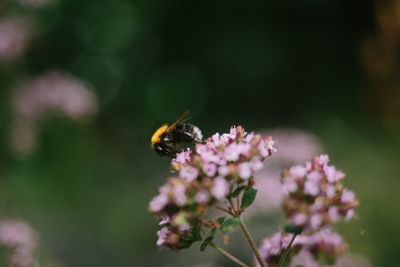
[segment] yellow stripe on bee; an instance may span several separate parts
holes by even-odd
[[[156,131],[153,135],[151,139],[151,144],[153,145],[160,142],[161,136],[164,132],[165,133],[168,128],[168,126],[169,125],[165,124],[163,125],[159,128]]]

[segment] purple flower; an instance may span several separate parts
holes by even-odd
[[[180,178],[190,181],[192,181],[196,179],[199,173],[198,169],[195,168],[189,165],[185,165],[182,169],[181,167],[179,174]]]
[[[354,214],[354,209],[359,205],[354,193],[343,186],[342,181],[344,178],[344,174],[333,166],[329,166],[329,156],[322,155],[302,165],[297,165],[292,167],[283,173],[282,186],[285,197],[283,201],[284,212],[289,222],[302,227],[304,231],[316,231],[327,225],[335,223],[341,219],[351,219]],[[301,223],[298,217],[302,218]]]
[[[296,264],[307,266],[321,266],[317,261],[321,258],[329,258],[334,260],[346,251],[346,245],[338,234],[329,229],[325,228],[311,235],[300,235],[296,237],[292,245],[293,250],[292,255],[295,257],[289,266],[297,266]],[[259,249],[260,254],[268,266],[277,266],[278,262],[293,236],[292,234],[281,233],[279,232],[270,237],[264,239]],[[294,251],[300,251],[300,253],[296,256]],[[305,253],[307,257],[303,257]],[[257,263],[256,266],[260,266]]]
[[[211,189],[211,193],[216,199],[221,200],[225,198],[229,191],[229,183],[222,177],[216,177],[214,181]]]
[[[18,221],[9,220],[0,222],[0,246],[4,248],[9,252],[8,259],[8,266],[13,267],[30,267],[34,266],[36,261],[34,255],[36,249],[38,244],[37,238],[36,234],[30,226],[24,222]]]
[[[177,154],[171,162],[171,168],[174,173],[173,177],[169,178],[166,184],[160,188],[159,193],[149,204],[149,211],[160,217],[163,222],[165,217],[173,218],[166,224],[169,230],[163,230],[160,234],[159,243],[168,244],[164,246],[175,249],[179,248],[180,240],[187,240],[181,236],[189,229],[196,229],[196,225],[203,220],[209,208],[222,203],[232,189],[242,185],[253,186],[253,175],[263,167],[262,161],[274,151],[274,142],[271,137],[264,138],[260,135],[252,133],[248,135],[241,126],[231,128],[229,133],[217,134],[196,145],[193,151],[188,150]],[[260,145],[265,151],[260,151]],[[170,243],[171,237],[175,242]]]
[[[191,158],[191,156],[190,158],[191,152],[188,148],[186,151],[182,151],[181,153],[176,154],[176,158],[172,160],[175,162],[181,164],[185,164],[189,162]]]
[[[244,163],[239,164],[237,169],[238,173],[241,178],[246,180],[250,178],[251,177],[253,173],[251,168],[250,163],[246,162],[242,162]]]
[[[344,189],[341,197],[341,201],[344,203],[352,203],[356,200],[355,195],[355,193],[347,189]]]
[[[211,163],[206,163],[208,164],[204,164],[202,168],[203,172],[208,176],[211,177],[215,175],[217,171],[217,166],[215,164]]]

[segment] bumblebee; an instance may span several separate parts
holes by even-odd
[[[158,128],[154,133],[151,138],[151,146],[160,156],[164,156],[175,157],[175,155],[183,150],[186,145],[186,147],[197,143],[202,143],[202,134],[200,129],[196,126],[185,122],[187,120],[188,112],[184,112],[173,124],[165,124]]]

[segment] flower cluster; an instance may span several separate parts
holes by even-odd
[[[316,261],[331,262],[346,251],[346,245],[338,234],[329,229],[323,229],[309,236],[298,236],[294,241],[291,247],[292,251],[310,254],[313,258],[312,261]],[[282,255],[288,247],[289,244],[294,234],[286,233],[275,233],[272,237],[264,239],[259,249],[260,254],[265,262],[270,267],[278,266],[279,261]],[[304,262],[298,265],[310,266],[308,265],[304,265]],[[300,261],[297,259],[292,259],[295,261]]]
[[[36,235],[31,227],[27,224],[23,222],[19,221],[2,221],[0,224],[0,245],[9,251],[9,255],[8,259],[10,267],[32,267],[36,265],[35,260],[34,253],[37,246],[37,239]]]
[[[274,142],[271,137],[265,137],[252,133],[247,134],[241,126],[231,128],[230,132],[221,135],[217,133],[201,144],[196,144],[194,151],[187,150],[177,154],[171,164],[171,169],[177,175],[168,179],[166,184],[159,189],[159,194],[150,202],[149,211],[160,216],[163,227],[158,233],[159,237],[157,245],[177,249],[190,246],[191,242],[199,240],[198,228],[208,224],[203,220],[208,208],[224,200],[233,191],[238,188],[244,190],[254,185],[252,179],[255,172],[261,169],[263,165],[262,161],[275,151]]]
[[[15,151],[22,155],[27,155],[34,151],[37,141],[37,132],[41,122],[54,115],[59,115],[75,121],[81,121],[96,114],[97,112],[97,98],[93,93],[83,82],[68,74],[56,71],[51,71],[38,77],[22,83],[14,90],[11,100],[14,114],[14,120],[11,132],[11,143]]]
[[[257,197],[252,205],[244,214],[245,218],[250,218],[253,216],[258,216],[262,214],[266,215],[280,211],[283,194],[281,189],[280,174],[283,169],[298,163],[303,162],[322,152],[322,145],[317,137],[310,133],[294,129],[272,129],[267,131],[273,136],[279,146],[279,153],[275,153],[264,165],[263,169],[255,174],[255,188],[258,190]]]
[[[20,18],[6,18],[0,20],[0,61],[8,62],[15,59],[19,58],[26,50],[32,37],[32,31],[30,26],[30,22],[24,19]]]
[[[351,219],[354,215],[354,210],[358,205],[358,201],[353,192],[343,186],[342,181],[346,175],[332,166],[328,165],[329,159],[327,155],[322,155],[312,159],[304,165],[297,165],[292,167],[288,170],[284,171],[282,180],[283,186],[282,186],[284,195],[283,204],[284,211],[290,225],[300,228],[303,231],[310,232],[317,231],[323,227],[334,223],[343,218],[347,220]]]

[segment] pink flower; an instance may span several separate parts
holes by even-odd
[[[263,168],[263,164],[261,160],[258,158],[253,158],[250,162],[250,166],[253,171],[256,172],[262,169]]]
[[[333,222],[337,222],[340,218],[340,214],[339,216],[338,208],[334,206],[332,207],[330,207],[328,211],[329,219]]]
[[[217,199],[220,200],[224,198],[228,194],[229,190],[229,185],[227,181],[222,177],[218,177],[214,179],[213,186],[211,190],[211,194]]]
[[[355,201],[355,193],[347,189],[344,189],[341,197],[341,201],[344,203],[351,203]]]
[[[237,169],[238,173],[241,178],[245,180],[249,179],[252,175],[252,172],[250,164],[247,162],[246,162],[239,164],[239,165]]]
[[[165,207],[168,202],[169,201],[167,196],[165,195],[156,195],[158,196],[154,197],[152,201],[150,202],[149,207],[150,211],[156,213],[160,212]]]
[[[204,164],[202,168],[203,172],[208,176],[211,177],[215,175],[217,171],[217,167],[216,165],[212,163],[207,163],[209,164]]]
[[[195,197],[196,202],[201,204],[205,204],[210,200],[210,196],[208,192],[206,190],[202,190],[198,192]]]
[[[291,167],[289,171],[292,176],[297,177],[302,177],[306,175],[307,171],[308,170],[304,167],[300,165],[295,166]]]
[[[157,246],[161,247],[162,246],[165,244],[169,234],[170,234],[169,228],[165,227],[163,228],[158,231],[157,232],[158,238],[157,242]]]
[[[316,182],[309,180],[305,182],[304,187],[304,192],[309,195],[313,196],[317,196],[318,195],[320,191],[319,184]]]
[[[189,162],[191,158],[190,155],[191,155],[191,151],[189,149],[186,151],[182,151],[182,152],[177,154],[175,159],[172,160],[174,161],[181,164],[185,164]]]
[[[181,178],[190,181],[192,181],[196,179],[199,173],[198,169],[195,168],[189,165],[186,165],[180,170],[179,175]]]
[[[292,218],[292,223],[295,225],[300,226],[304,225],[307,221],[307,219],[308,219],[306,214],[302,213],[299,213],[295,215]]]
[[[171,169],[175,175],[168,179],[166,184],[159,189],[159,194],[149,203],[149,211],[160,217],[162,221],[165,216],[173,219],[163,224],[168,228],[160,233],[159,244],[174,249],[178,249],[190,246],[192,241],[187,238],[189,229],[196,229],[204,227],[211,227],[206,224],[199,225],[204,219],[209,208],[215,205],[224,205],[223,201],[229,193],[230,189],[245,185],[249,187],[255,185],[252,178],[256,171],[261,169],[263,160],[272,153],[273,143],[272,138],[263,139],[260,135],[253,134],[247,135],[243,128],[239,126],[231,128],[229,133],[221,134],[215,134],[202,143],[198,143],[193,151],[188,150],[177,154],[171,162]],[[258,149],[260,142],[264,142],[267,152],[266,156],[261,155]]]
[[[321,155],[302,165],[296,165],[283,173],[282,186],[285,196],[283,200],[283,205],[285,214],[290,222],[298,222],[298,213],[303,214],[307,217],[301,216],[304,220],[304,224],[294,223],[297,225],[301,225],[304,231],[310,232],[319,230],[322,227],[335,223],[341,219],[347,219],[346,213],[350,210],[354,210],[349,213],[348,218],[353,218],[352,214],[357,206],[358,202],[353,192],[345,188],[342,183],[344,176],[343,172],[339,171],[333,166],[328,166],[329,158],[325,155]]]

